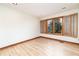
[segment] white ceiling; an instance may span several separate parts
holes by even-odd
[[[7,4],[18,9],[25,12],[30,14],[38,18],[44,18],[44,17],[52,15],[58,13],[69,10],[79,8],[79,4],[77,3],[18,3],[17,5],[9,4]],[[66,7],[66,9],[61,9],[65,7]]]

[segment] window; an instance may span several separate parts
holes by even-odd
[[[52,19],[51,19],[47,21],[48,29],[48,33],[53,33],[53,23]]]
[[[41,21],[41,32],[44,33],[48,33],[55,34],[68,36],[77,37],[78,33],[78,15],[77,14],[73,14],[71,15],[60,17],[52,18],[47,20]]]
[[[64,32],[63,30],[63,35],[70,36],[71,35],[71,31],[70,28],[71,30],[70,25],[71,24],[70,21],[71,23],[70,19],[71,21],[70,16],[64,16],[63,19],[64,17],[63,22],[63,26]]]
[[[60,18],[55,18],[53,19],[54,23],[54,33],[61,34],[62,32],[62,17]]]
[[[77,14],[72,14],[74,15],[64,16],[63,23],[64,26],[63,27],[64,29],[63,34],[67,36],[77,37],[78,33],[78,21],[77,17],[78,19]]]

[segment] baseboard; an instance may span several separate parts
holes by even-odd
[[[38,36],[38,37],[33,38],[23,41],[12,44],[4,47],[0,48],[0,50],[3,49],[13,46],[26,42],[31,41],[29,40],[33,40],[39,38],[43,38],[55,40],[59,41],[63,43],[66,42],[74,44],[78,44],[79,46],[79,43],[70,42],[66,41],[53,38],[46,37],[42,36]]]
[[[59,41],[63,43],[65,42],[74,44],[78,44],[79,46],[79,43],[78,43],[67,41],[62,40],[58,39],[52,38],[41,36],[39,37],[42,38],[43,38],[55,40]]]
[[[39,36],[34,38],[33,38],[23,41],[12,44],[4,47],[1,47],[0,50],[3,49],[13,46],[26,42],[32,40],[39,38],[41,37]]]
[[[53,38],[45,37],[44,36],[40,36],[40,38],[42,38],[54,40],[62,42],[63,42],[65,41]]]

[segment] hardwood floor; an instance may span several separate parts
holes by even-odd
[[[39,38],[32,40],[19,44],[18,44],[14,46],[13,46],[3,49],[0,50],[0,56],[78,56],[79,54],[79,45],[66,42],[62,42],[54,40],[43,38]]]

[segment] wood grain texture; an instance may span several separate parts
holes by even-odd
[[[23,43],[8,47],[8,48],[1,49],[0,52],[0,56],[78,56],[79,54],[79,45],[77,44],[70,43],[66,42],[62,42],[54,40],[50,39],[52,40],[44,38],[43,38],[39,38],[25,42],[23,42]]]

